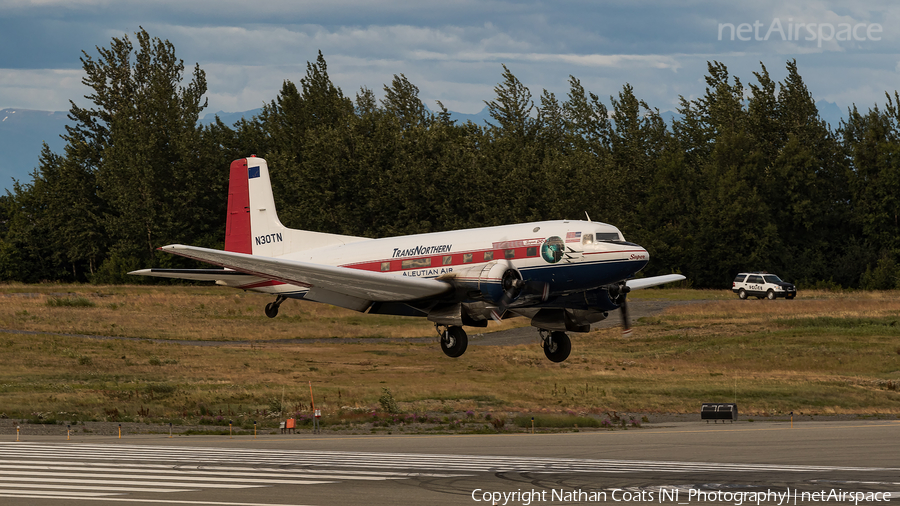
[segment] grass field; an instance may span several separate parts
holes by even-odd
[[[624,339],[617,328],[572,335],[573,355],[559,365],[545,359],[538,340],[519,346],[471,346],[464,356],[454,360],[440,353],[433,326],[421,319],[365,315],[315,303],[287,301],[276,319],[265,318],[261,309],[272,297],[215,287],[50,285],[4,285],[0,293],[0,416],[40,421],[71,420],[146,421],[177,424],[233,418],[245,426],[250,419],[274,422],[284,413],[308,413],[312,386],[317,408],[335,420],[349,420],[385,410],[384,394],[392,396],[399,414],[426,413],[533,413],[581,415],[614,412],[698,412],[701,402],[738,402],[742,415],[755,416],[790,412],[810,414],[900,414],[900,292],[806,292],[794,301],[738,300],[730,292],[673,289],[636,291],[633,298],[695,302],[670,306],[663,314],[638,321],[633,337]],[[488,327],[487,332],[528,324],[523,318]],[[94,339],[71,335],[111,336],[133,339]]]

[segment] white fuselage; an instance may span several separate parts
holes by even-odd
[[[597,222],[559,220],[375,239],[356,238],[353,242],[287,253],[279,258],[411,277],[448,279],[482,285],[481,290],[498,289],[500,281],[497,273],[511,267],[519,271],[523,279],[551,283],[555,292],[574,292],[603,286],[629,278],[646,265],[650,256],[644,248],[625,241],[617,227]],[[255,278],[219,283],[224,285],[301,298],[307,290],[303,287]],[[272,234],[258,239],[275,246],[286,237]],[[491,269],[500,263],[505,269]]]

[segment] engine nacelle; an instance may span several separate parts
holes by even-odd
[[[466,269],[456,269],[454,278],[457,286],[465,291],[465,298],[499,303],[504,294],[504,290],[509,290],[513,296],[511,300],[515,300],[521,291],[515,287],[516,282],[522,280],[522,276],[517,269],[505,263],[493,261],[483,265],[476,266]]]

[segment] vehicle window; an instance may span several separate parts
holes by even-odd
[[[485,252],[484,253],[484,261],[488,261],[492,260],[494,255],[493,251],[487,251]]]
[[[442,265],[450,265],[452,262],[452,257],[451,255],[447,255],[442,257]]]
[[[467,253],[463,254],[463,262],[466,263],[471,263],[473,260],[473,254],[471,253]]]
[[[783,281],[776,275],[765,275],[764,278],[767,283],[779,284]]]
[[[738,283],[743,282],[746,277],[746,274],[738,274],[734,280],[735,283]]]
[[[388,261],[386,262],[382,262],[381,265],[381,271],[389,271],[390,269],[390,262]]]
[[[619,233],[609,232],[607,233],[596,233],[596,241],[616,241],[620,240]]]
[[[748,280],[747,282],[750,283],[760,284],[763,283],[762,277],[758,275],[751,275]]]
[[[406,260],[402,261],[402,269],[413,269],[429,267],[431,266],[431,257],[427,258],[423,258]]]
[[[591,244],[594,242],[594,238],[593,234],[584,234],[582,240],[582,241],[584,245]]]

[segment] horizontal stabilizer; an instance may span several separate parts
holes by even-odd
[[[221,266],[258,277],[309,288],[320,288],[334,293],[328,297],[335,298],[339,294],[370,301],[407,301],[437,296],[453,289],[449,283],[432,279],[410,277],[387,273],[383,273],[270,257],[261,256],[182,245],[171,245],[161,248],[163,251]]]
[[[231,270],[219,269],[174,269],[153,268],[149,269],[143,269],[129,272],[128,275],[139,275],[157,277],[202,281],[208,281],[231,280],[235,279],[246,280],[249,276],[244,273]]]
[[[632,289],[638,289],[647,288],[686,279],[685,276],[678,274],[672,274],[666,275],[645,278],[627,280],[626,285]]]

